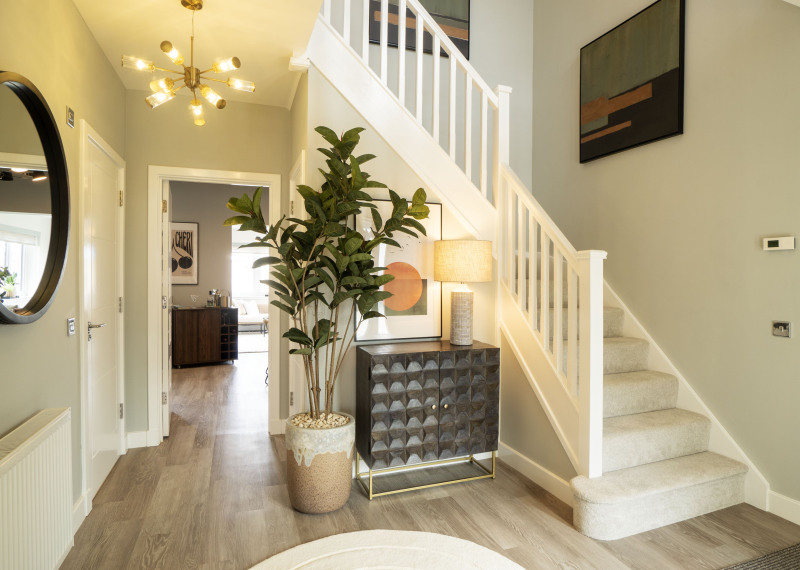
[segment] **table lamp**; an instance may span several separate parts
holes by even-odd
[[[473,312],[473,292],[464,284],[470,282],[488,282],[492,280],[492,242],[475,240],[443,240],[434,242],[434,277],[436,281],[462,283],[451,294],[451,320],[450,343],[454,345],[471,345],[473,332],[472,318]]]

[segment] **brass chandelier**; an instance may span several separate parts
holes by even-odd
[[[192,12],[192,29],[189,66],[183,65],[185,59],[170,41],[162,41],[160,48],[174,64],[181,66],[183,70],[173,70],[157,66],[154,62],[131,56],[122,56],[122,66],[131,69],[153,72],[157,70],[179,75],[176,79],[165,77],[152,80],[149,85],[153,93],[144,99],[151,108],[155,108],[173,99],[179,90],[185,87],[192,92],[193,98],[190,107],[194,117],[194,124],[202,127],[205,123],[202,104],[197,96],[197,92],[217,109],[224,109],[227,101],[201,80],[223,83],[234,89],[247,92],[254,92],[255,86],[254,82],[233,78],[224,80],[209,76],[209,73],[224,73],[240,68],[240,61],[236,56],[213,64],[211,68],[202,71],[195,67],[193,58],[194,40],[194,12],[202,9],[204,0],[181,0],[181,4]],[[177,85],[182,79],[182,84]]]

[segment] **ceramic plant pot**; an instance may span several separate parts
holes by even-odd
[[[316,514],[331,512],[341,508],[349,499],[352,482],[353,453],[355,434],[355,419],[347,414],[340,414],[351,419],[345,426],[321,429],[305,428],[293,425],[290,417],[287,421],[285,437],[287,456],[287,481],[290,500],[292,507],[301,512]]]

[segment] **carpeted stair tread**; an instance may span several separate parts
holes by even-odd
[[[604,375],[603,403],[604,407],[604,417],[607,418],[673,408],[676,406],[678,391],[678,381],[674,375],[650,370],[638,371]]]
[[[643,339],[627,337],[612,337],[604,339],[604,374],[611,374],[644,370],[647,369],[649,349],[649,343]]]
[[[702,415],[682,409],[670,409],[608,418],[604,420],[603,447],[603,468],[605,473],[672,458],[701,452],[707,450],[710,432],[710,420]]]
[[[614,307],[603,307],[603,335],[605,338],[612,337],[619,337],[622,333],[624,318],[624,310]],[[568,324],[567,311],[562,312],[562,338],[567,341],[568,335]],[[554,323],[554,309],[550,307],[548,315],[551,323]],[[578,326],[580,326],[580,320],[578,316]],[[550,337],[552,340],[552,331]]]
[[[571,481],[572,490],[576,499],[596,504],[612,504],[646,497],[680,488],[685,488],[716,480],[746,473],[748,469],[743,463],[715,453],[707,451],[621,470],[605,474],[601,477],[590,479],[583,476],[574,477]]]

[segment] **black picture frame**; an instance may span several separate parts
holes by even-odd
[[[470,16],[471,11],[470,0],[449,0],[452,5],[459,3],[466,4],[467,12],[466,22],[452,14],[432,12],[425,0],[420,0],[421,4],[430,12],[433,19],[448,35],[450,39],[466,58],[469,59]],[[380,0],[369,0],[370,4],[369,21],[369,42],[375,44],[380,44],[380,22],[381,4]],[[390,1],[388,8],[389,12],[388,35],[387,45],[398,48],[398,28],[397,19],[399,11],[398,5]],[[407,8],[406,50],[416,51],[416,16]],[[423,53],[432,54],[433,39],[431,34],[426,31],[423,36]],[[440,53],[444,57],[448,57],[447,53],[442,49]],[[455,22],[458,26],[452,26]]]
[[[580,49],[579,162],[584,163],[622,151],[683,133],[684,95],[685,0],[658,0],[605,34]]]

